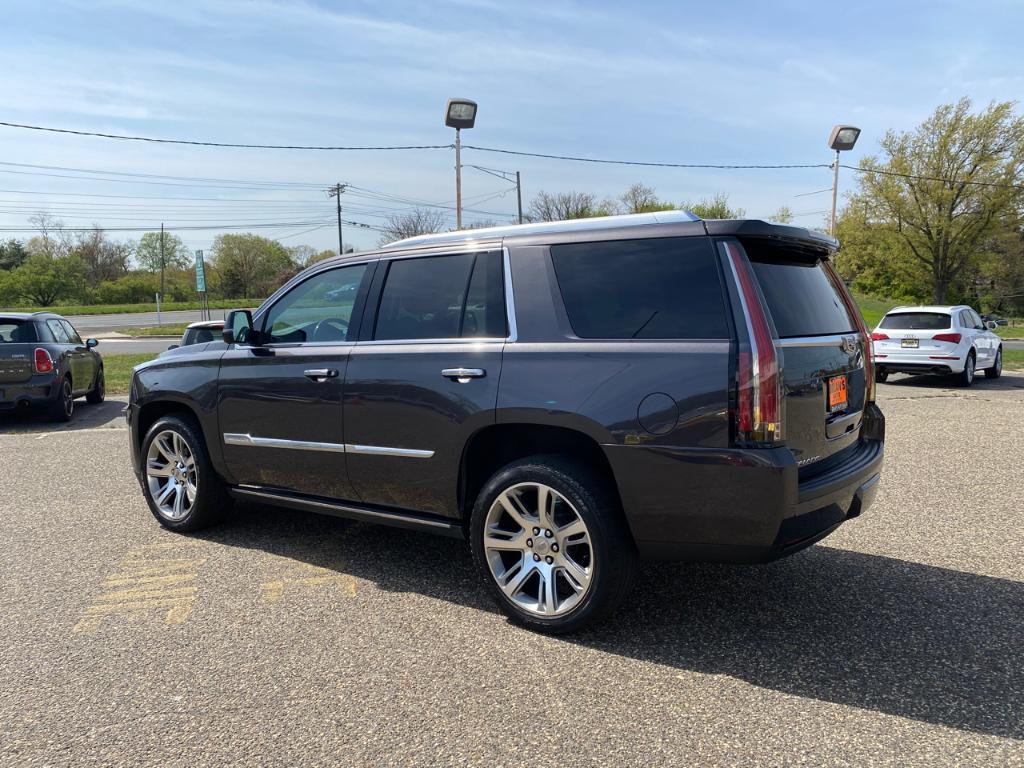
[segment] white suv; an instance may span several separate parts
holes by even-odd
[[[997,326],[994,322],[984,322],[972,308],[963,305],[945,306],[896,307],[885,315],[872,335],[877,382],[885,382],[890,372],[919,374],[926,373],[945,375],[956,374],[959,385],[970,386],[973,382],[976,370],[984,370],[987,378],[998,378],[1002,371],[1001,337],[991,331]]]

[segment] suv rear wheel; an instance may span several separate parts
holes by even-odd
[[[193,420],[185,416],[171,415],[159,419],[148,431],[142,443],[143,492],[152,513],[163,527],[180,532],[193,531],[208,527],[220,521],[230,505],[230,499],[221,480],[214,471],[200,430]]]
[[[477,498],[470,524],[471,545],[475,561],[502,611],[519,624],[548,633],[573,632],[611,612],[626,597],[635,576],[637,555],[616,500],[600,477],[584,464],[560,455],[538,455],[509,464],[493,475]]]
[[[72,419],[74,412],[74,403],[73,386],[72,381],[69,375],[65,375],[59,384],[56,397],[49,406],[49,416],[52,421],[59,422],[67,422]]]

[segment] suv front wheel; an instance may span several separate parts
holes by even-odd
[[[470,524],[471,545],[475,561],[500,609],[519,624],[548,633],[563,633],[577,630],[613,611],[627,595],[634,578],[637,556],[616,499],[599,476],[584,464],[560,455],[537,455],[506,465],[489,480],[477,498]]]
[[[185,416],[172,415],[161,418],[148,430],[142,445],[143,492],[151,511],[161,525],[171,530],[182,532],[199,530],[219,522],[231,504],[223,483],[214,471],[200,430],[193,420]]]

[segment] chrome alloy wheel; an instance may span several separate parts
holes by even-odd
[[[568,500],[553,488],[540,483],[526,482],[511,486],[498,495],[487,514],[484,527],[484,551],[491,574],[506,598],[527,612],[542,617],[554,617],[568,614],[584,599],[592,583],[594,572],[594,554],[589,531],[582,517]]]
[[[177,521],[187,516],[195,503],[197,492],[197,474],[194,454],[184,437],[175,430],[163,430],[150,442],[145,469],[149,493],[160,514],[168,520]]]

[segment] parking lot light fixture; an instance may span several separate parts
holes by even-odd
[[[463,128],[470,128],[474,127],[477,110],[477,103],[468,99],[450,98],[447,103],[445,115],[445,125],[455,128],[456,134],[455,142],[456,164],[456,207],[457,229],[462,229],[461,190],[461,146],[460,133]]]
[[[830,221],[830,234],[835,236],[839,164],[840,151],[852,150],[859,137],[861,130],[856,127],[848,125],[835,125],[832,130],[829,139],[829,147],[836,152],[833,166],[834,176],[832,194],[832,205]]]

